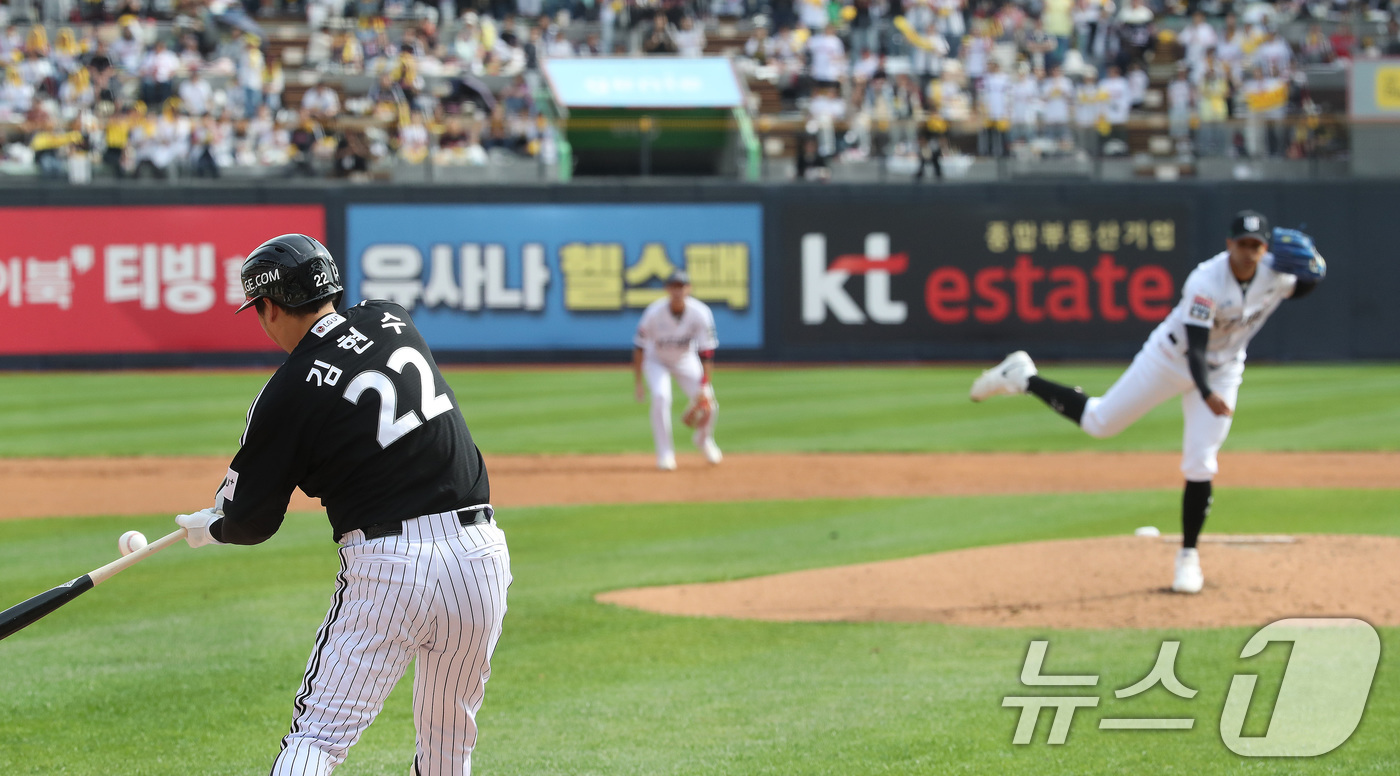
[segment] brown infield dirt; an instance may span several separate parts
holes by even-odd
[[[1240,541],[1203,543],[1201,554],[1208,584],[1199,596],[1180,596],[1167,593],[1175,547],[1164,539],[1121,537],[984,547],[880,563],[807,571],[732,582],[619,591],[599,595],[601,601],[671,614],[796,621],[899,621],[991,626],[1116,628],[1199,627],[1260,624],[1286,616],[1357,616],[1376,624],[1400,624],[1400,538],[1308,535],[1270,543],[1242,536]],[[511,507],[566,504],[712,502],[778,499],[1049,493],[1179,488],[1176,453],[1032,453],[729,455],[719,467],[707,466],[697,455],[681,456],[678,472],[657,472],[651,455],[487,456],[494,502],[503,512]],[[188,512],[210,504],[227,466],[225,458],[0,459],[0,518]],[[1237,453],[1222,454],[1219,487],[1296,488],[1400,488],[1400,453]],[[320,504],[297,492],[289,509],[315,512]],[[1177,516],[1167,508],[1159,524],[1174,528]]]

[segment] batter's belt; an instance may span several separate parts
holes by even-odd
[[[389,521],[382,523],[374,524],[361,529],[366,540],[379,538],[387,536],[402,535],[404,530],[404,521]],[[462,527],[486,523],[491,520],[494,511],[489,507],[470,507],[456,510]]]

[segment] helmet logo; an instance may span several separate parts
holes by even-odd
[[[1257,231],[1260,227],[1259,219],[1255,216],[1246,216],[1244,220],[1244,226],[1247,231]]]
[[[251,293],[257,288],[271,281],[280,279],[280,269],[273,269],[273,270],[262,272],[253,278],[245,280],[245,293]]]

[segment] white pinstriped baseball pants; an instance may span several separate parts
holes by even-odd
[[[500,636],[511,572],[505,536],[494,522],[463,527],[455,511],[406,520],[404,534],[367,540],[358,529],[341,537],[341,566],[330,610],[318,633],[301,688],[296,696],[292,725],[272,769],[271,776],[325,776],[344,761],[348,750],[374,719],[411,660],[417,659],[413,686],[416,750],[412,773],[421,776],[463,776],[471,771],[471,754],[478,738],[475,716],[483,700],[492,654]]]
[[[646,358],[642,365],[642,371],[648,385],[651,402],[650,415],[656,452],[659,459],[674,454],[674,446],[671,415],[672,405],[672,390],[671,379],[673,375],[688,399],[692,400],[702,391],[703,365],[698,356],[692,353],[682,358],[674,365],[668,365],[652,358]],[[712,410],[708,419],[693,435],[693,440],[713,439],[718,410],[718,403],[711,388]]]
[[[1211,481],[1218,471],[1218,453],[1228,435],[1232,422],[1232,417],[1216,416],[1208,407],[1194,383],[1184,356],[1167,354],[1149,341],[1139,352],[1129,367],[1103,396],[1088,399],[1080,424],[1087,433],[1097,438],[1106,438],[1118,434],[1159,404],[1178,395],[1182,397],[1183,433],[1181,471],[1188,481]],[[1208,374],[1208,384],[1232,409],[1236,407],[1243,366],[1231,365]]]

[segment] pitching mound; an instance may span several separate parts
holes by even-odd
[[[1302,535],[1291,537],[1205,537],[1200,550],[1207,585],[1199,595],[1176,595],[1169,590],[1178,538],[1119,537],[1003,545],[947,552],[899,560],[797,572],[728,582],[620,590],[596,596],[599,601],[665,614],[779,621],[926,622],[976,626],[1072,628],[1160,628],[1258,626],[1284,617],[1353,616],[1377,625],[1400,625],[1400,563],[1400,538],[1371,536]]]

